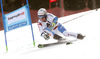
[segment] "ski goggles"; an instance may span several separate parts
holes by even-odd
[[[43,15],[38,15],[39,19],[45,18],[45,16]]]

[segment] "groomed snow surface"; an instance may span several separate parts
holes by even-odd
[[[56,42],[56,40],[51,39],[47,41],[43,39],[40,35],[39,29],[38,28],[37,23],[33,23],[34,38],[35,38],[36,45],[34,48],[33,43],[33,42],[31,30],[30,26],[25,26],[21,28],[20,28],[7,32],[7,40],[8,48],[8,52],[6,52],[5,40],[4,35],[4,31],[0,31],[0,59],[100,59],[100,27],[99,29],[100,25],[100,10],[96,11],[97,10],[92,10],[90,11],[84,12],[72,15],[59,18],[59,22],[62,23],[72,19],[80,16],[86,14],[86,15],[71,21],[66,23],[62,24],[67,30],[67,31],[71,32],[80,33],[86,36],[84,39],[85,40],[79,40],[75,42],[72,42],[74,43],[69,45],[63,44],[57,45],[44,48],[38,48],[37,45],[41,43],[47,43]],[[67,39],[72,40],[77,40],[77,39],[69,37],[67,37]]]

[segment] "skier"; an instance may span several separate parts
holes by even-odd
[[[47,12],[45,8],[40,8],[37,13],[38,15],[39,20],[38,21],[38,25],[42,38],[43,36],[45,40],[51,39],[50,38],[51,36],[54,40],[55,39],[59,41],[60,40],[64,40],[64,38],[62,38],[59,34],[58,36],[59,32],[63,34],[64,36],[68,37],[69,36],[74,37],[78,39],[82,39],[85,37],[81,34],[69,32],[59,23],[58,22],[58,17],[56,17],[56,16],[52,14]]]

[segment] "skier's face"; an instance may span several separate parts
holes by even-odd
[[[45,22],[46,18],[41,18],[40,20],[44,22]]]

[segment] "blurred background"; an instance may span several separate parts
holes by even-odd
[[[49,0],[28,0],[29,2],[31,17],[32,23],[36,23],[38,20],[37,13],[38,9],[43,8],[47,9],[48,12],[52,13],[58,17],[61,17],[71,15],[77,13],[83,12],[95,9],[98,10],[96,9],[100,8],[100,0],[51,0],[53,1]],[[25,5],[26,4],[26,0],[2,0],[3,4],[4,14],[6,14],[15,10]],[[1,10],[0,8],[0,30],[3,30],[3,23]],[[1,5],[0,7],[1,8]]]

